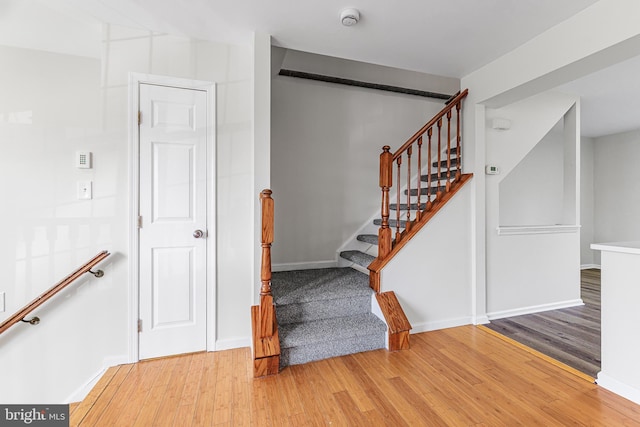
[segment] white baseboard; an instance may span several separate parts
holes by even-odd
[[[472,324],[472,317],[460,317],[462,318],[447,319],[438,321],[434,321],[419,323],[412,323],[412,327],[411,334],[433,331]]]
[[[93,388],[104,374],[108,368],[129,363],[127,356],[113,356],[111,357],[106,357],[103,361],[103,367],[97,372],[83,385],[76,390],[65,399],[64,403],[70,403],[79,402],[83,400]]]
[[[580,266],[581,271],[582,270],[587,269],[601,269],[601,266],[597,264],[584,264]]]
[[[573,300],[565,301],[554,303],[545,304],[534,306],[524,307],[516,309],[506,310],[487,313],[488,320],[495,320],[503,318],[512,317],[526,314],[530,314],[553,310],[578,306],[584,305],[583,299],[577,299]]]
[[[490,323],[489,317],[486,315],[480,315],[482,316],[477,316],[474,318],[473,319],[473,324],[476,325],[481,325]]]
[[[101,378],[108,368],[104,367],[103,369],[94,374],[90,380],[76,390],[70,395],[65,399],[63,403],[68,404],[78,402],[80,402],[85,399],[85,398]]]
[[[640,405],[640,389],[634,387],[624,383],[602,372],[598,372],[596,383],[600,386],[633,402]]]
[[[107,370],[113,366],[124,365],[130,362],[129,361],[126,356],[111,356],[109,357],[105,357],[102,363],[102,368],[91,377],[87,382],[72,393],[64,401],[64,403],[82,402],[89,393],[102,377]]]
[[[294,263],[290,263],[272,264],[272,271],[275,272],[286,271],[299,270],[315,269],[328,268],[332,268],[337,266],[336,260],[328,260],[326,261],[304,262]]]
[[[221,340],[217,340],[215,344],[215,351],[218,351],[238,348],[247,347],[251,347],[252,343],[250,337],[246,337],[242,338],[238,338]]]

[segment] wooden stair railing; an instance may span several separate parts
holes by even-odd
[[[105,274],[102,270],[92,271],[92,268],[111,254],[106,251],[102,251],[55,285],[40,295],[22,308],[9,318],[0,324],[0,334],[7,330],[16,323],[23,322],[29,323],[36,326],[40,321],[39,317],[35,317],[29,320],[24,320],[26,316],[76,280],[85,273],[90,273],[97,277],[101,277]]]
[[[379,185],[382,193],[381,210],[381,224],[378,234],[378,256],[368,267],[370,274],[370,286],[375,292],[389,328],[389,350],[395,350],[409,348],[409,331],[411,327],[393,291],[380,294],[380,271],[400,250],[453,196],[473,175],[462,173],[462,152],[461,111],[462,103],[469,91],[465,89],[457,94],[448,101],[445,107],[412,136],[394,153],[390,153],[390,146],[384,145],[380,158]],[[390,191],[394,183],[394,162],[396,166],[395,236],[390,225]],[[423,149],[426,144],[426,175],[422,175],[425,169]],[[402,198],[401,184],[404,183],[406,198]],[[420,185],[423,181],[427,182],[425,189]],[[411,197],[416,197],[416,202],[412,204]],[[452,122],[455,130],[455,136],[452,132]],[[432,174],[432,167],[438,171]],[[407,211],[403,218],[401,211]]]
[[[262,246],[260,306],[251,306],[253,347],[254,353],[254,377],[260,377],[279,373],[280,348],[275,308],[271,291],[271,246],[273,242],[274,228],[274,202],[271,196],[272,190],[266,189],[260,193],[262,217],[261,216],[262,225],[261,248]]]

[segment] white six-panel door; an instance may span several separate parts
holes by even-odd
[[[203,91],[140,83],[139,104],[140,113],[139,138],[140,153],[139,200],[140,226],[139,231],[139,311],[140,315],[139,358],[143,359],[205,350],[207,333],[206,259],[207,217],[206,159],[207,135],[207,93]]]

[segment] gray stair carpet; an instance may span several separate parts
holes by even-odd
[[[365,268],[367,268],[369,265],[375,258],[374,256],[355,250],[351,250],[347,251],[340,252],[340,256],[345,259],[355,263]]]
[[[405,203],[401,203],[400,205],[396,204],[389,204],[390,210],[401,210],[407,210],[407,204]],[[413,203],[411,204],[410,205],[410,210],[414,211],[419,209],[417,203]],[[420,206],[420,210],[424,210],[426,207],[426,203],[421,203]],[[436,195],[433,192],[432,195]]]
[[[438,180],[438,172],[433,172],[435,173],[431,173],[431,180],[432,184]],[[421,181],[426,182],[428,182],[429,178],[429,174],[424,174],[422,175],[421,176]],[[454,179],[458,169],[452,168],[451,173],[451,179]],[[440,173],[440,177],[441,181],[446,179],[446,170]]]
[[[439,191],[444,191],[447,189],[446,188],[443,184],[439,187],[437,187],[436,183],[431,183],[434,185],[431,187],[421,187],[420,190],[420,194],[423,195],[427,195],[428,193],[432,196],[435,196],[436,192]],[[413,196],[417,196],[418,192],[418,188],[414,188],[410,190],[410,195]],[[404,192],[405,196],[407,194],[407,190],[405,188]],[[440,180],[445,182],[447,181],[445,180]]]
[[[457,158],[451,158],[450,161],[451,167],[454,167],[458,165],[458,161]],[[447,159],[445,159],[440,161],[440,167],[441,167],[445,168],[447,165]],[[438,167],[438,162],[436,161],[432,163],[433,168],[434,167]]]
[[[389,219],[389,227],[391,228],[395,228],[397,224],[397,220],[395,219]],[[374,222],[373,220],[374,225],[381,225],[382,221],[382,219],[374,219]],[[400,220],[400,227],[403,228],[406,226],[406,220]]]
[[[363,235],[358,235],[356,240],[367,243],[374,245],[378,245],[378,236],[376,235],[370,234],[367,234]]]
[[[272,287],[278,323],[281,350],[280,363],[281,367],[384,347],[386,326],[381,320],[371,313],[371,299],[373,291],[369,288],[369,276],[351,268],[330,268],[323,269],[276,272],[272,274]]]

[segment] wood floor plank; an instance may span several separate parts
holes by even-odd
[[[177,403],[178,407],[174,419],[174,425],[188,425],[192,424],[195,417],[195,409],[197,401],[197,394],[200,388],[203,372],[203,367],[206,356],[205,352],[194,354],[185,380],[185,384],[179,399]]]
[[[600,298],[600,270],[594,269],[581,270],[581,296],[585,305],[581,306],[495,320],[486,326],[491,329],[558,360],[595,378],[600,370],[601,363],[600,314],[601,307]]]
[[[139,379],[135,388],[131,389],[130,395],[125,402],[118,406],[119,415],[117,421],[119,425],[125,425],[130,426],[134,425],[137,418],[140,412],[148,398],[148,395],[154,384],[160,377],[160,373],[164,368],[167,360],[161,360],[156,363],[151,363],[145,362],[138,364],[141,368],[139,375]]]
[[[127,365],[121,365],[115,375],[111,379],[109,383],[82,420],[79,425],[84,426],[93,426],[98,424],[98,420],[109,405],[112,399],[120,393],[119,389],[121,385],[125,380],[129,372],[133,367],[132,363]]]
[[[174,368],[167,387],[155,416],[151,421],[152,425],[164,426],[167,425],[172,425],[177,411],[183,389],[186,381],[186,377],[193,359],[193,354],[190,354],[178,359]]]
[[[249,426],[252,422],[251,412],[249,409],[251,405],[250,382],[253,376],[251,355],[249,348],[245,348],[240,351],[233,352],[232,367],[232,384],[233,388],[232,395],[233,400],[231,405],[232,425],[239,426]]]
[[[173,372],[181,358],[177,357],[173,357],[163,360],[143,362],[141,363],[158,364],[162,363],[163,369],[161,369],[156,380],[147,393],[146,398],[136,419],[132,425],[135,427],[144,427],[153,422],[159,409],[165,394],[170,385]]]
[[[109,378],[99,382],[102,390],[91,393],[93,404],[82,402],[88,409],[81,425],[124,425],[133,419],[128,414],[138,413],[134,426],[315,426],[334,425],[357,426],[500,426],[504,425],[547,426],[581,425],[604,426],[640,426],[640,406],[628,401],[480,328],[466,326],[412,335],[411,350],[391,353],[379,350],[286,368],[276,377],[253,379],[249,349],[245,348],[145,362],[142,367],[122,366]],[[136,408],[131,410],[121,405],[124,400]]]
[[[82,402],[79,402],[76,406],[75,410],[70,414],[70,426],[78,426],[106,388],[121,367],[122,366],[116,366],[108,368]]]

